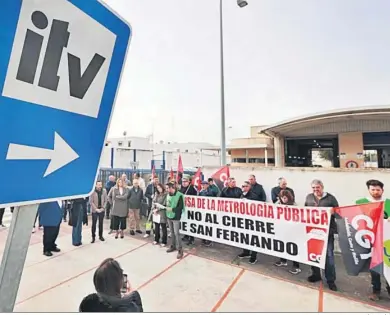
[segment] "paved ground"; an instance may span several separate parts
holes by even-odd
[[[154,246],[141,237],[126,237],[122,240],[106,235],[106,242],[89,243],[90,239],[89,227],[83,230],[83,246],[74,248],[71,244],[71,228],[63,222],[58,244],[63,251],[50,258],[43,256],[41,243],[42,231],[32,235],[27,259],[18,295],[15,311],[22,312],[76,312],[82,298],[93,291],[92,276],[95,269],[102,260],[108,257],[116,257],[129,276],[132,287],[139,290],[143,299],[145,312],[207,312],[211,311],[226,312],[318,312],[384,312],[390,310],[390,300],[386,295],[379,304],[370,304],[366,297],[369,290],[368,276],[350,277],[345,275],[340,259],[337,259],[338,267],[338,278],[337,282],[341,293],[333,294],[319,286],[308,286],[305,280],[310,268],[305,267],[301,275],[291,276],[286,269],[273,267],[274,258],[259,255],[259,263],[253,266],[249,265],[245,262],[238,263],[234,258],[240,251],[230,247],[218,245],[208,248],[197,246],[187,248],[185,257],[178,261],[173,254],[167,254],[164,249]],[[8,229],[2,229],[0,233],[0,257],[4,248]],[[277,302],[283,296],[283,303]]]

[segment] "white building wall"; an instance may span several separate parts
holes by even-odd
[[[240,185],[246,180],[250,174],[254,174],[260,184],[262,184],[269,200],[272,187],[276,186],[278,177],[286,177],[289,186],[295,191],[297,205],[303,205],[307,194],[311,192],[311,181],[314,179],[319,179],[323,181],[326,191],[334,195],[338,200],[340,205],[351,205],[359,198],[366,197],[368,194],[365,184],[368,179],[377,179],[381,181],[385,184],[385,191],[390,189],[390,171],[383,169],[374,170],[340,169],[300,168],[240,168],[230,167],[230,175],[235,177],[237,181],[237,185]],[[206,177],[212,175],[218,168],[204,167],[203,171]],[[386,194],[387,198],[389,198],[389,194]]]
[[[138,163],[138,169],[151,169],[151,162],[153,158],[153,152],[151,151],[141,150],[137,150],[136,153],[136,160]]]

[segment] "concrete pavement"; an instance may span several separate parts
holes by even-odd
[[[210,248],[198,246],[186,249],[185,257],[178,261],[175,254],[167,254],[164,249],[153,245],[141,237],[133,237],[127,236],[123,239],[116,239],[109,235],[105,235],[107,241],[90,244],[90,232],[88,227],[83,230],[83,246],[74,248],[71,244],[71,228],[63,222],[60,236],[57,243],[63,251],[49,258],[42,255],[41,232],[33,233],[18,295],[15,311],[22,312],[73,312],[78,310],[79,304],[84,296],[94,291],[92,277],[95,269],[102,260],[108,257],[116,257],[129,277],[132,287],[139,290],[143,300],[145,312],[271,312],[347,312],[385,312],[390,304],[389,298],[384,298],[383,304],[374,305],[365,300],[365,293],[361,292],[361,297],[343,289],[352,286],[356,280],[368,286],[364,277],[353,277],[353,282],[343,280],[344,275],[339,275],[338,284],[342,292],[336,294],[323,290],[322,286],[309,286],[304,280],[307,275],[307,268],[301,275],[291,276],[286,271],[272,266],[273,258],[261,255],[257,265],[248,265],[245,261],[238,263],[231,260],[240,251],[226,246],[216,245]],[[0,256],[4,247],[7,231],[3,229],[0,233]]]

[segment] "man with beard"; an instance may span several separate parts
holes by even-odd
[[[381,181],[377,180],[370,180],[366,182],[367,190],[368,188],[369,197],[362,198],[356,201],[356,204],[364,204],[372,202],[377,202],[384,201],[384,218],[387,219],[390,213],[390,199],[384,199],[383,197],[384,189],[384,185]],[[373,270],[370,270],[372,289],[372,293],[369,297],[370,300],[375,301],[379,301],[381,292],[381,275]],[[386,281],[386,290],[390,296],[390,286]]]
[[[186,175],[183,175],[182,180],[181,186],[179,191],[184,195],[197,196],[198,194],[197,190],[195,188],[191,183],[190,176]],[[182,240],[188,242],[186,243],[188,246],[194,244],[194,237],[185,235]]]
[[[106,241],[103,237],[103,228],[104,210],[108,201],[107,192],[102,186],[102,181],[97,181],[95,188],[95,190],[90,197],[89,200],[92,212],[92,228],[91,226],[92,239],[91,243],[95,243],[96,235],[97,222],[98,224],[99,241]]]

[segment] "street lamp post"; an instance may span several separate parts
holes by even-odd
[[[226,137],[225,116],[225,102],[224,79],[224,66],[223,33],[223,11],[222,0],[220,0],[220,63],[221,71],[220,69],[221,81],[221,166],[226,165]],[[237,0],[237,5],[242,8],[248,5],[247,1],[243,0]]]

